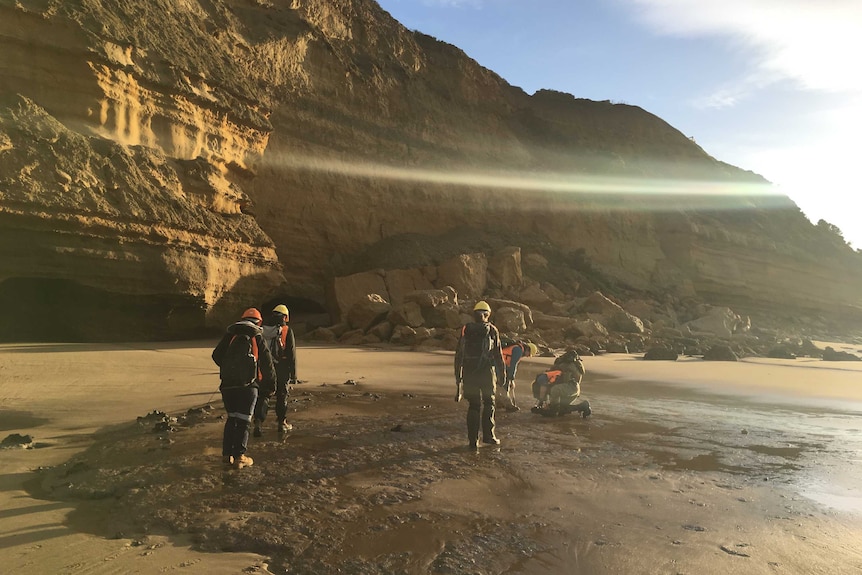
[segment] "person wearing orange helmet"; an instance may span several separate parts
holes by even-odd
[[[287,398],[290,392],[290,383],[295,382],[297,378],[296,371],[296,346],[294,334],[288,325],[289,319],[289,310],[283,303],[275,306],[264,322],[263,327],[263,335],[272,356],[276,372],[276,386],[274,390],[276,403],[275,408],[279,433],[285,433],[293,428],[286,420],[287,406]],[[266,390],[270,393],[262,393],[255,410],[253,436],[258,437],[262,436],[261,426],[265,419],[268,411],[272,390]]]
[[[260,388],[274,388],[276,375],[271,356],[262,336],[262,316],[257,308],[249,308],[244,311],[240,320],[230,325],[212,353],[213,360],[220,368],[220,390],[227,415],[223,436],[222,454],[224,462],[239,469],[253,465],[253,459],[246,454],[250,423],[252,419]]]

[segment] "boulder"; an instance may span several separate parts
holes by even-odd
[[[501,332],[518,334],[523,333],[526,329],[524,314],[522,310],[510,307],[502,307],[497,310],[494,315],[494,323]]]
[[[544,330],[554,329],[557,330],[565,330],[575,325],[575,320],[568,317],[548,315],[538,311],[533,313],[533,325],[537,328]]]
[[[547,269],[549,263],[547,259],[542,255],[538,253],[532,252],[522,256],[522,261],[524,265],[530,268],[539,269]]]
[[[643,359],[646,360],[661,360],[676,361],[678,358],[678,354],[671,349],[664,347],[653,347],[646,352]]]
[[[367,335],[377,337],[381,341],[388,341],[392,334],[393,329],[393,325],[388,321],[384,321],[379,323],[373,327],[369,330]]]
[[[717,307],[711,309],[704,315],[686,323],[685,325],[692,333],[707,334],[728,338],[736,331],[738,327],[745,327],[746,323],[743,319],[727,307]],[[750,320],[747,327],[750,328]]]
[[[404,325],[396,325],[393,329],[392,334],[389,341],[394,344],[409,345],[413,345],[417,340],[417,333],[414,328]]]
[[[823,352],[822,357],[823,361],[862,361],[862,358],[851,353],[842,351],[838,351],[831,347],[827,346]]]
[[[652,335],[657,338],[682,338],[683,334],[681,330],[674,328],[662,326],[653,328]]]
[[[548,282],[546,282],[541,284],[541,288],[543,292],[555,302],[561,302],[568,297],[565,293],[553,284]]]
[[[365,335],[362,329],[357,329],[345,332],[338,340],[340,344],[347,345],[360,345],[364,343],[364,339]]]
[[[414,302],[422,308],[432,308],[450,301],[450,292],[445,289],[437,289],[419,290],[408,293],[403,296],[403,301],[408,302]]]
[[[351,329],[351,327],[346,321],[333,325],[328,328],[335,334],[336,338],[339,338],[345,333]]]
[[[423,325],[436,328],[456,328],[462,325],[459,307],[455,302],[456,296],[453,288],[448,286],[443,289],[436,289],[415,291],[405,295],[405,303],[414,303],[421,308],[421,315],[425,321],[418,324],[414,321],[408,324],[416,327]]]
[[[601,292],[596,291],[589,295],[581,305],[580,312],[599,314],[609,316],[620,312],[624,312],[623,308],[603,295]]]
[[[0,443],[0,448],[4,449],[11,448],[31,448],[33,445],[33,441],[32,436],[16,433],[12,433],[3,439]]]
[[[605,347],[608,353],[622,353],[626,354],[630,352],[628,346],[625,342],[613,341],[607,343]]]
[[[405,301],[397,305],[394,305],[390,311],[388,317],[388,321],[394,325],[406,325],[414,328],[424,325],[424,319],[420,305],[414,301]]]
[[[612,331],[624,333],[629,333],[640,334],[645,332],[644,323],[637,317],[621,309],[620,311],[612,314],[608,318],[606,324],[607,328]]]
[[[496,321],[494,314],[494,311],[505,307],[517,309],[523,313],[525,323],[528,328],[532,326],[534,322],[531,308],[527,305],[515,301],[497,298],[486,298],[486,302],[491,306],[492,312],[492,321]]]
[[[365,332],[379,322],[384,320],[391,310],[391,305],[383,297],[378,294],[367,294],[365,297],[355,302],[348,311],[347,317],[347,321],[351,328],[359,329]]]
[[[318,327],[309,333],[308,337],[314,341],[318,341],[330,343],[335,342],[337,338],[335,334],[331,329],[324,327]]]
[[[518,299],[532,309],[540,310],[549,314],[554,308],[554,301],[538,284],[534,282],[523,287],[518,294]]]
[[[823,350],[818,347],[809,339],[804,339],[801,343],[799,350],[799,354],[814,358],[815,357],[822,358]]]
[[[703,359],[709,361],[738,361],[738,356],[729,346],[720,344],[710,347],[703,355]]]
[[[488,264],[488,276],[500,286],[504,290],[521,286],[523,279],[523,275],[521,265],[521,251],[520,247],[506,247],[493,254]]]
[[[478,298],[484,294],[487,286],[487,276],[488,262],[484,253],[474,253],[472,254],[461,254],[439,265],[437,269],[437,287],[446,286],[451,286],[462,296],[468,298]]]
[[[449,302],[447,302],[425,310],[422,312],[426,318],[426,326],[434,328],[445,328],[456,329],[461,327],[464,323],[458,306]]]
[[[458,296],[457,292],[454,287],[450,286],[444,286],[439,288],[446,293],[449,298],[450,302],[458,306]]]
[[[402,302],[406,294],[417,291],[435,289],[430,280],[426,277],[421,269],[398,269],[386,271],[384,277],[389,296],[389,301],[394,305]]]
[[[789,346],[785,345],[780,345],[772,348],[768,351],[766,355],[768,358],[783,359],[797,359],[797,355],[791,350]]]
[[[436,329],[424,327],[419,327],[421,328],[416,328],[415,333],[413,345],[415,347],[423,344],[427,340],[434,338],[436,334]]]
[[[609,335],[607,330],[603,324],[593,319],[573,319],[568,329],[575,332],[579,335],[590,338],[605,337]]]
[[[388,300],[389,296],[384,277],[384,270],[375,270],[334,278],[328,287],[326,296],[328,309],[336,321],[343,321],[351,307],[369,294],[378,294],[384,299]]]

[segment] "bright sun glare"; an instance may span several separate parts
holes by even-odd
[[[392,180],[435,186],[455,186],[469,188],[511,190],[530,192],[566,193],[578,196],[591,205],[578,204],[579,209],[590,208],[604,210],[664,210],[689,207],[693,209],[734,209],[784,207],[788,205],[782,192],[771,185],[739,182],[715,182],[705,181],[614,177],[583,174],[545,173],[522,173],[501,171],[466,171],[401,167],[375,163],[365,163],[297,156],[280,160],[280,166],[299,171],[325,172],[351,178],[360,178]]]

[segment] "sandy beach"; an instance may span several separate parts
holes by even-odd
[[[4,573],[598,573],[862,573],[862,425],[862,363],[755,359],[725,364],[684,357],[676,362],[647,362],[634,355],[587,357],[583,393],[593,406],[592,418],[544,418],[530,413],[529,382],[553,360],[533,357],[521,363],[517,393],[522,412],[497,414],[500,447],[466,450],[465,404],[453,402],[452,353],[301,345],[299,352],[299,384],[292,389],[289,418],[295,430],[280,438],[271,419],[260,438],[249,439],[255,466],[240,471],[225,469],[220,462],[221,410],[216,369],[209,358],[215,341],[136,344],[7,344],[0,347],[0,438],[16,433],[32,436],[32,449],[7,448],[0,483],[0,564]],[[159,432],[147,416],[156,409],[177,418],[170,432]]]

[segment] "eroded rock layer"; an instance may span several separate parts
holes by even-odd
[[[47,314],[68,301],[80,317],[108,322],[123,317],[136,337],[183,337],[225,324],[243,307],[286,297],[323,304],[331,277],[353,273],[359,256],[407,235],[442,244],[464,229],[539,237],[557,250],[582,253],[596,271],[627,289],[678,294],[723,304],[751,307],[780,305],[858,318],[862,307],[861,258],[822,227],[811,225],[788,198],[766,194],[768,184],[756,175],[722,163],[659,118],[635,106],[589,101],[546,90],[529,96],[447,44],[403,28],[372,0],[212,1],[0,0],[0,262],[0,303],[6,311],[22,304]],[[92,338],[73,322],[66,319],[66,337]]]

